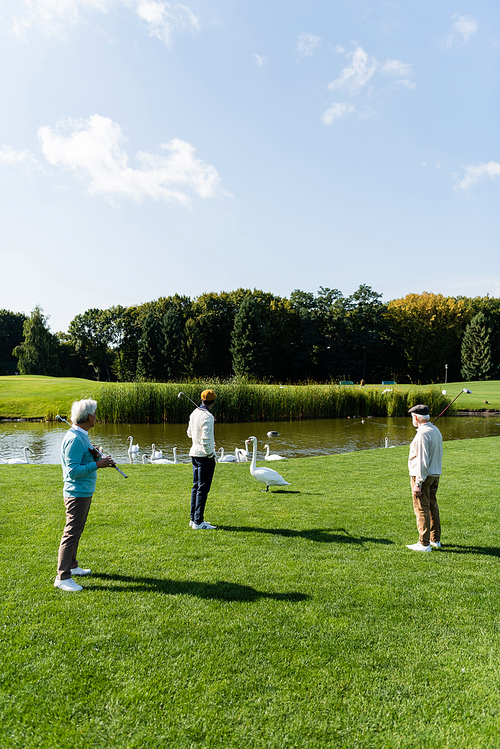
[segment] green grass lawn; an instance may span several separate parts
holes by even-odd
[[[205,517],[220,526],[217,531],[193,531],[188,528],[191,466],[127,466],[128,480],[111,470],[99,472],[97,489],[80,549],[79,563],[94,568],[81,593],[69,594],[53,588],[58,545],[64,523],[60,469],[56,466],[0,466],[0,566],[2,573],[0,633],[0,746],[44,749],[241,747],[245,749],[309,747],[496,749],[500,742],[500,588],[497,469],[500,438],[446,442],[444,446],[444,473],[439,490],[444,549],[427,554],[411,553],[405,545],[418,540],[407,475],[407,447],[289,460],[276,466],[292,486],[265,494],[250,476],[248,465],[218,465]]]
[[[53,418],[58,413],[70,413],[72,402],[83,398],[89,397],[89,393],[94,393],[101,387],[102,383],[84,379],[74,378],[58,378],[39,375],[16,375],[12,376],[0,376],[0,417],[9,418]]]
[[[56,413],[69,414],[72,401],[91,396],[97,397],[100,389],[105,383],[75,378],[57,378],[34,375],[30,376],[0,376],[0,418],[44,418],[53,419]],[[455,383],[448,383],[445,387],[451,401],[465,387],[472,391],[471,395],[461,395],[453,405],[450,410],[465,409],[500,409],[500,381],[483,381],[485,382]],[[406,391],[415,387],[408,385],[396,385],[399,390]],[[377,385],[366,385],[367,388],[375,387],[382,391],[387,386]],[[424,391],[428,392],[428,386],[423,386]]]

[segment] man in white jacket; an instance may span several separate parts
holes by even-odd
[[[187,434],[192,440],[192,445],[190,452],[193,468],[193,485],[191,495],[191,511],[190,528],[195,529],[214,529],[215,527],[204,520],[204,512],[208,494],[210,490],[216,462],[215,457],[214,422],[214,418],[210,412],[214,404],[216,393],[212,390],[204,390],[201,395],[201,405],[191,412]]]
[[[408,410],[412,415],[413,424],[417,429],[417,433],[410,446],[408,465],[410,477],[414,510],[417,520],[417,526],[419,534],[419,542],[407,546],[410,550],[429,552],[434,548],[441,548],[441,529],[439,513],[436,496],[440,477],[442,470],[442,461],[443,449],[441,432],[430,421],[430,411],[427,405],[419,404]]]

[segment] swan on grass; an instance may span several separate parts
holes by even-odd
[[[28,447],[24,447],[23,450],[24,454],[24,458],[10,458],[5,460],[4,463],[7,464],[30,464],[30,462],[27,453],[29,452],[33,454],[33,451]]]
[[[254,435],[245,440],[248,445],[251,441],[253,443],[252,460],[250,467],[250,474],[258,481],[266,484],[266,493],[269,489],[269,486],[278,486],[291,485],[278,472],[268,467],[256,467],[257,439]]]
[[[136,455],[139,453],[140,449],[138,444],[134,445],[133,442],[133,438],[134,437],[130,436],[126,440],[131,442],[130,443],[128,449],[129,456]]]
[[[266,450],[266,454],[264,458],[264,460],[269,461],[274,461],[285,460],[286,458],[280,455],[276,454],[270,454],[270,448],[268,444],[264,445],[264,447]]]
[[[220,453],[220,457],[217,462],[220,463],[233,463],[237,462],[237,458],[236,455],[225,455],[224,452],[224,448],[222,447],[215,451]]]

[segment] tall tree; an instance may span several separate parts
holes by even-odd
[[[270,330],[268,302],[261,296],[249,293],[243,299],[234,320],[234,325],[231,337],[231,350],[234,374],[256,380],[268,380],[271,372]]]
[[[403,298],[388,302],[385,314],[388,324],[388,348],[387,363],[394,378],[401,382],[407,381],[417,383],[442,382],[445,370],[445,364],[448,364],[448,373],[451,379],[458,379],[461,365],[461,342],[464,331],[473,314],[468,303],[462,298],[444,297],[444,295],[425,293],[419,294],[410,294]]]
[[[462,378],[469,381],[474,380],[487,380],[491,379],[495,368],[493,359],[492,342],[492,330],[488,319],[483,312],[480,312],[474,316],[468,325],[463,337],[461,350],[462,358],[462,365],[461,372]]]
[[[47,318],[43,313],[42,309],[37,305],[32,312],[29,318],[24,321],[23,326],[24,340],[13,349],[13,354],[18,360],[18,369],[21,374],[57,375],[59,371],[58,350],[58,339],[49,329],[47,325]]]
[[[161,381],[165,380],[165,360],[163,351],[164,343],[163,332],[161,322],[154,309],[150,309],[144,320],[142,327],[142,332],[138,350],[137,375],[138,379],[146,380]]]
[[[121,305],[104,310],[95,308],[75,317],[71,322],[68,329],[68,340],[73,344],[75,351],[87,361],[98,380],[105,379],[109,381],[111,377],[111,366],[115,357],[113,346],[119,344],[122,334],[122,330],[120,322],[123,317],[124,309]]]
[[[3,309],[0,312],[0,375],[12,375],[16,370],[17,362],[12,353],[14,348],[23,342],[23,324],[27,317],[22,313],[16,313]]]

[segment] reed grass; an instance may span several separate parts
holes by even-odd
[[[197,404],[200,400],[200,394],[205,388],[214,387],[218,396],[214,410],[217,420],[222,423],[299,420],[361,416],[402,416],[415,404],[425,402],[435,414],[444,409],[449,402],[438,387],[392,388],[328,385],[312,385],[290,386],[248,384],[244,382],[219,383],[215,386],[210,382],[184,384],[138,383],[101,385],[95,395],[99,403],[99,419],[113,423],[186,423],[193,406],[187,399],[177,397],[181,390]]]

